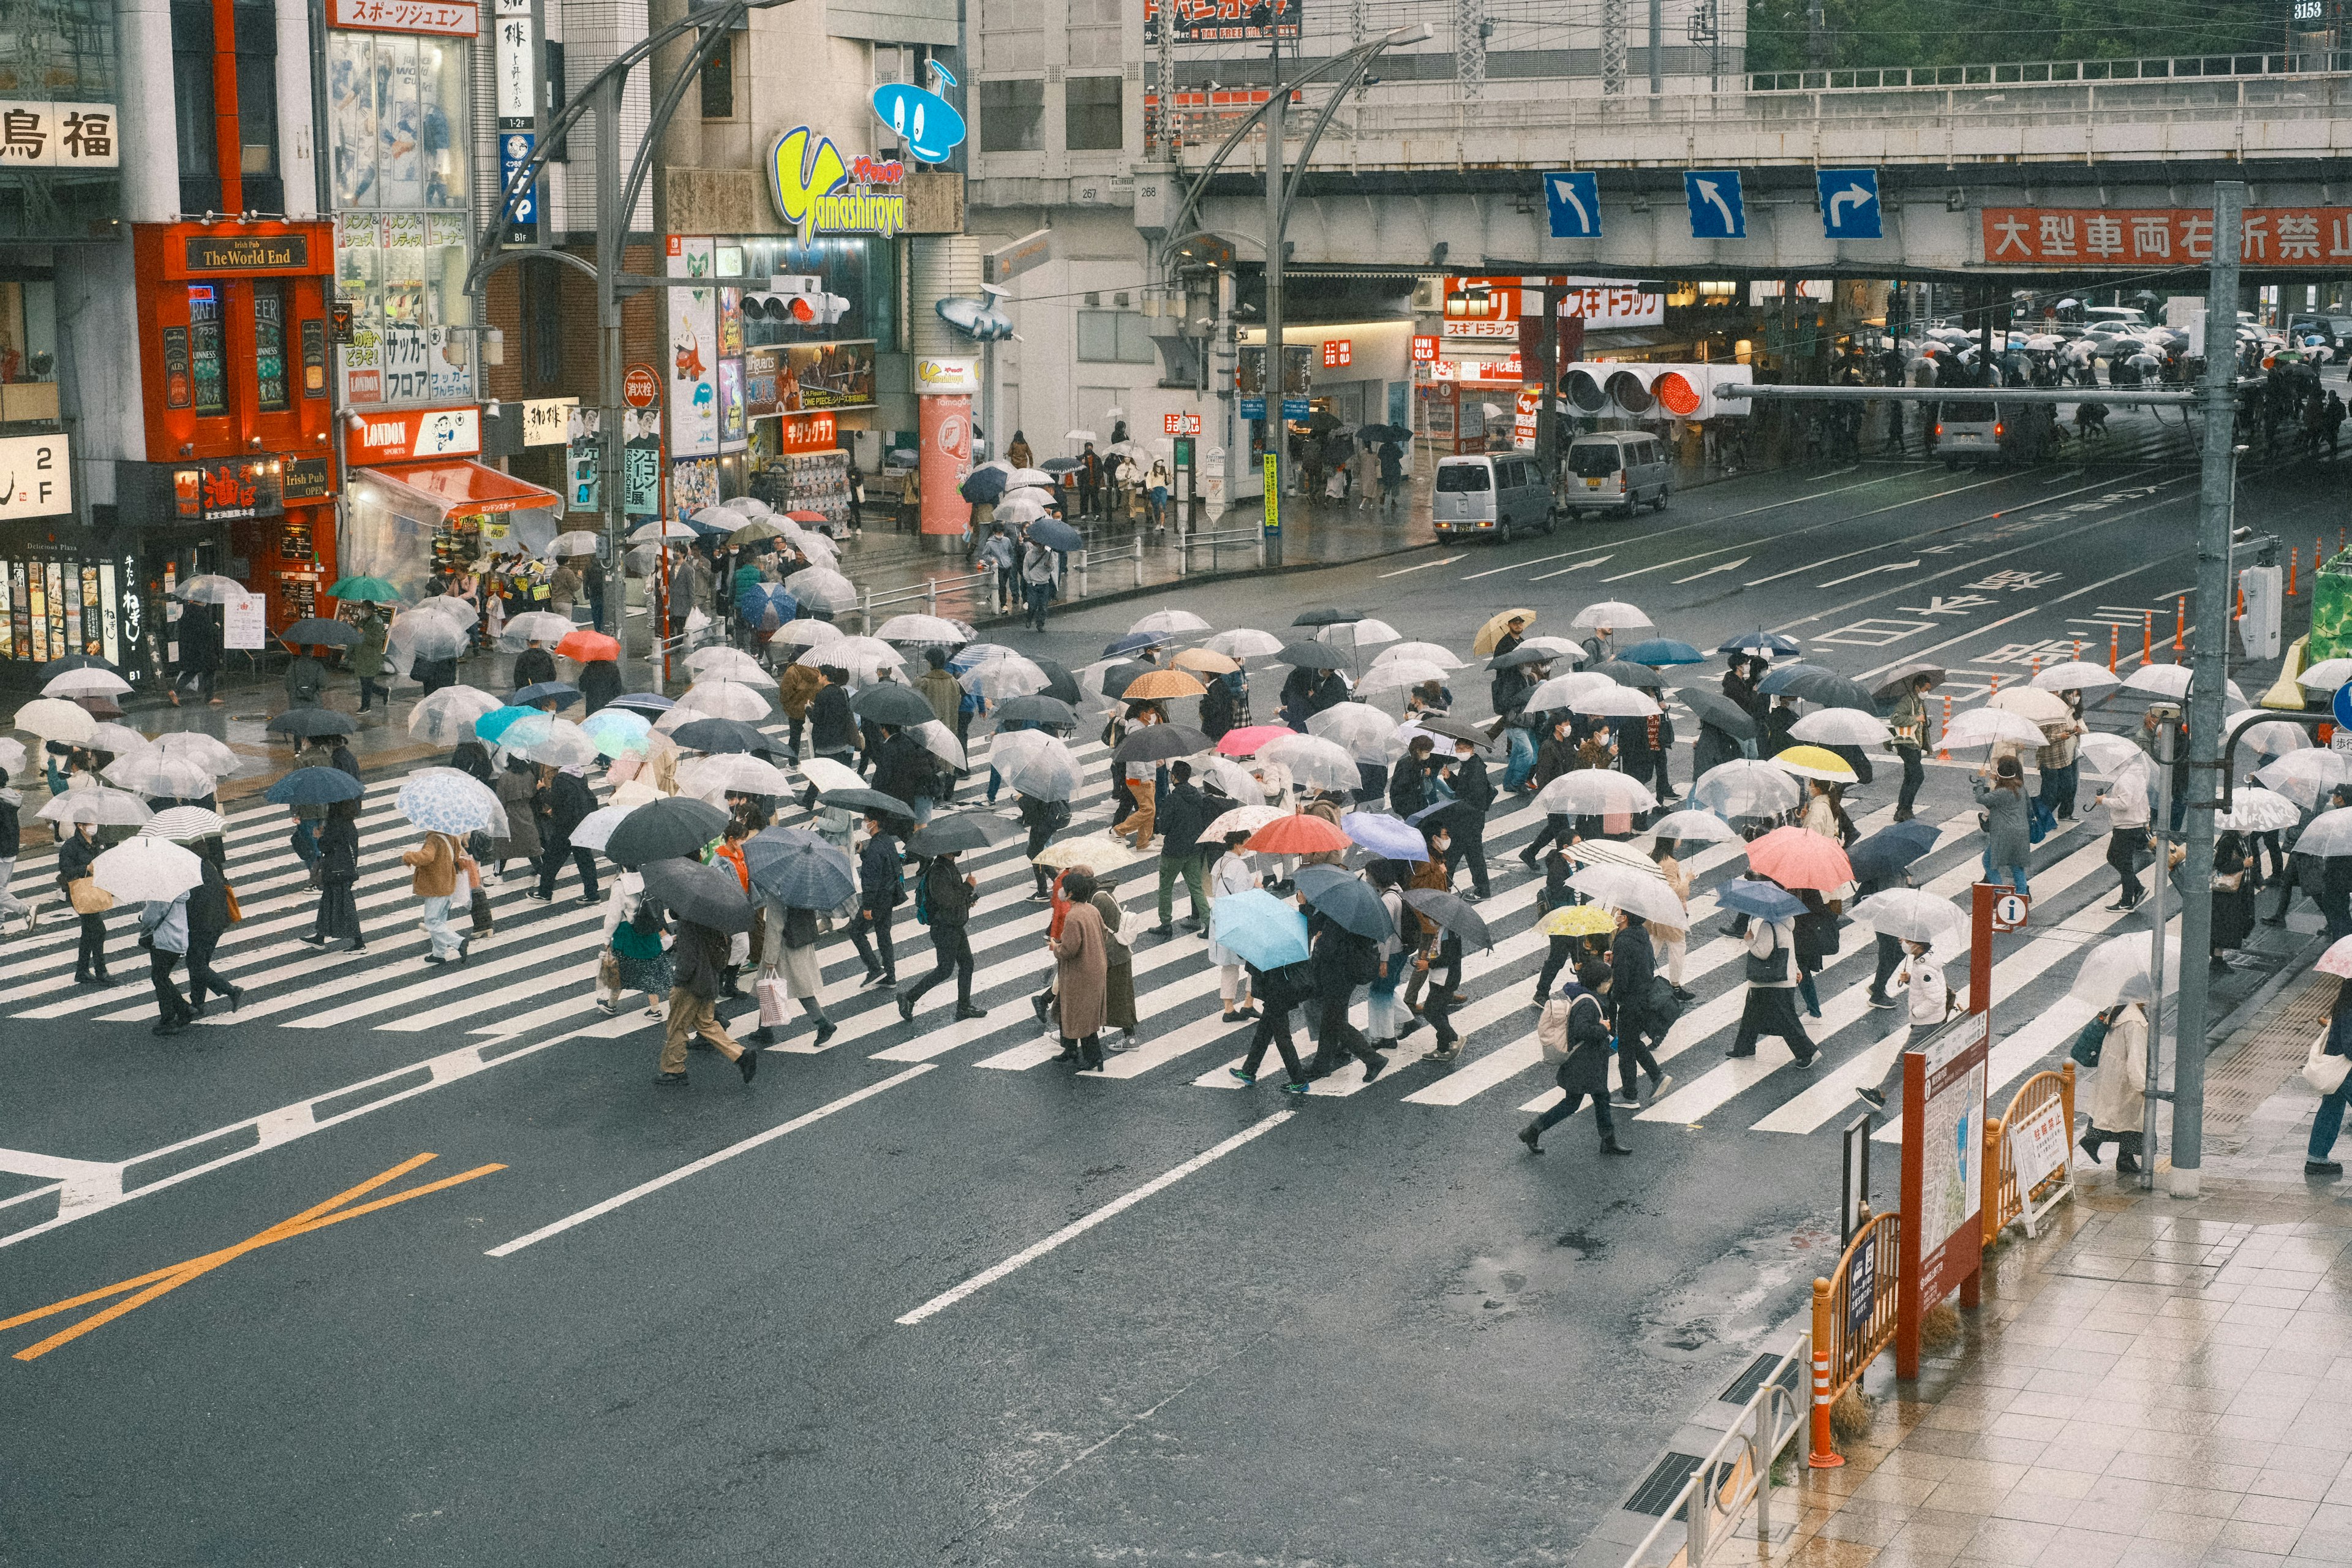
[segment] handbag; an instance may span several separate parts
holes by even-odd
[[[2326,1048],[2334,1033],[2332,1026],[2315,1038],[2301,1070],[2306,1082],[2323,1095],[2333,1095],[2342,1089],[2348,1071],[2352,1071],[2352,1058],[2327,1054]]]
[[[598,984],[604,991],[616,994],[623,989],[616,955],[608,949],[600,954],[598,964]]]
[[[75,912],[79,915],[101,914],[110,910],[115,902],[112,895],[98,885],[92,878],[85,877],[69,884],[68,889],[68,899]]]
[[[1566,1061],[1569,1054],[1567,1034],[1568,1007],[1558,1000],[1547,1000],[1538,1016],[1536,1032],[1544,1064],[1557,1068]]]
[[[1765,955],[1748,954],[1745,963],[1745,979],[1750,984],[1775,985],[1788,981],[1790,950],[1782,944],[1775,931],[1771,952]]]
[[[224,894],[228,922],[235,924],[243,919],[241,906],[233,887],[225,886]]]
[[[2095,1068],[2101,1058],[2105,1038],[2108,1031],[2108,1025],[2104,1015],[2095,1015],[2083,1027],[2070,1047],[2069,1055],[2074,1062],[2085,1069]]]

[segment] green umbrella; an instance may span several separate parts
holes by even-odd
[[[332,597],[344,600],[362,600],[382,604],[397,604],[403,596],[387,580],[367,574],[342,577],[329,587],[328,594]]]

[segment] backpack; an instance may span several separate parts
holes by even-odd
[[[928,895],[929,868],[928,862],[916,880],[913,916],[918,924],[929,925],[931,917]]]
[[[1568,1006],[1559,1001],[1548,999],[1543,1005],[1538,1021],[1536,1032],[1543,1063],[1555,1068],[1564,1063],[1568,1058],[1567,1026]]]
[[[1286,1012],[1313,995],[1314,987],[1310,965],[1303,961],[1263,973],[1263,983],[1257,989],[1261,999]]]
[[[1343,942],[1344,972],[1352,984],[1370,984],[1379,980],[1382,972],[1382,961],[1375,942],[1354,933],[1342,931],[1335,940]]]

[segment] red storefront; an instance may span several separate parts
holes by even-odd
[[[324,222],[226,219],[134,226],[146,464],[124,466],[124,521],[140,526],[152,575],[165,568],[229,571],[268,599],[268,623],[275,629],[315,610],[336,574],[333,435],[330,405],[329,286],[334,265],[333,226]]]

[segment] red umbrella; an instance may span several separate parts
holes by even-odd
[[[1219,742],[1216,748],[1219,753],[1230,757],[1246,756],[1274,742],[1294,736],[1297,732],[1285,726],[1276,725],[1255,725],[1230,730]]]
[[[802,523],[827,523],[830,520],[824,514],[803,510],[787,512],[783,515],[790,521]]]
[[[1787,888],[1806,888],[1826,892],[1855,879],[1846,854],[1834,841],[1811,830],[1796,826],[1782,826],[1747,845],[1751,869]]]
[[[1286,855],[1299,855],[1320,852],[1344,852],[1352,843],[1339,826],[1319,816],[1298,812],[1270,824],[1253,834],[1242,846],[1245,850]]]
[[[557,654],[582,662],[618,659],[620,645],[613,637],[585,629],[579,629],[567,634],[557,642],[554,650]]]

